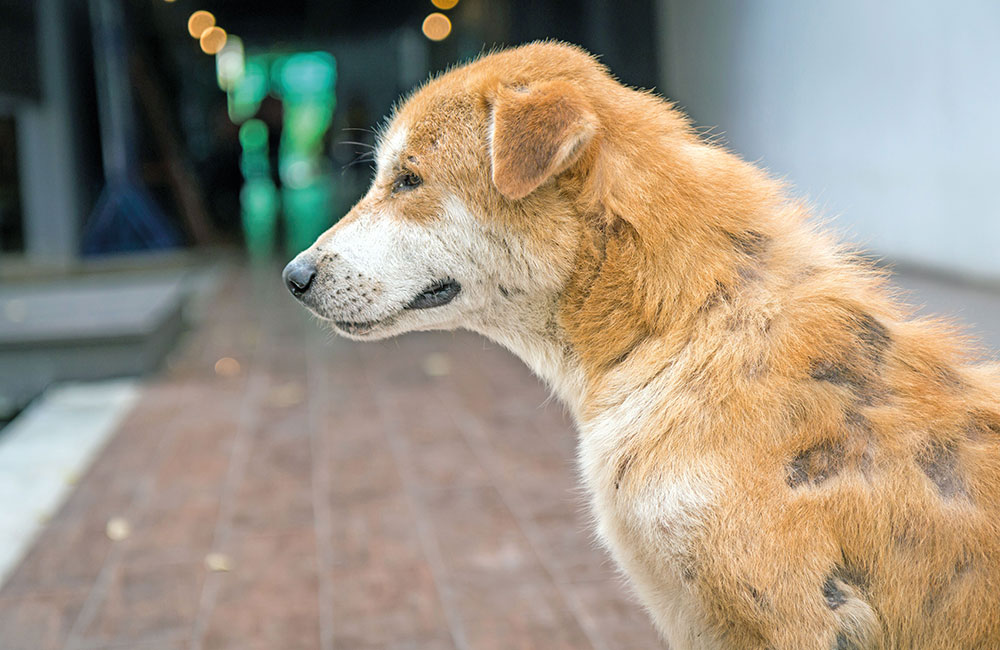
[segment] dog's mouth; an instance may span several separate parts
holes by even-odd
[[[461,291],[461,286],[459,282],[451,278],[437,281],[430,285],[419,293],[408,303],[404,306],[402,310],[420,310],[443,306],[453,301]],[[381,319],[362,322],[340,321],[333,321],[336,327],[346,333],[355,336],[363,336],[381,327],[386,326],[395,321],[399,314],[399,312]]]
[[[442,306],[451,302],[461,292],[461,285],[454,279],[448,278],[448,279],[436,281],[416,295],[403,309],[414,310],[425,309]]]
[[[333,321],[336,327],[346,333],[356,336],[362,336],[369,333],[375,329],[380,325],[386,323],[387,319],[381,319],[383,320],[360,322],[338,321]]]

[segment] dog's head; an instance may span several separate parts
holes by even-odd
[[[435,79],[416,92],[394,115],[377,148],[375,176],[371,188],[344,218],[286,266],[284,276],[287,286],[305,305],[347,337],[371,340],[409,331],[466,327],[479,330],[505,321],[504,310],[559,293],[569,277],[581,234],[579,220],[557,179],[577,175],[600,138],[600,126],[591,96],[593,87],[612,81],[592,57],[570,46],[545,43],[492,54]]]

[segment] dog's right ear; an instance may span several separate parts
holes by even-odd
[[[564,81],[551,81],[532,85],[525,88],[501,88],[494,101],[492,110],[491,145],[492,178],[495,185],[504,196],[511,199],[520,199],[528,195],[550,178],[564,171],[577,160],[597,131],[598,121],[585,98],[576,88]]]

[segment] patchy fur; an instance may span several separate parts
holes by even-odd
[[[430,81],[402,105],[385,132],[372,189],[349,214],[299,257],[316,265],[316,281],[302,300],[330,321],[371,321],[369,331],[352,337],[370,340],[417,329],[469,328],[495,339],[521,356],[568,405],[578,425],[581,475],[593,507],[599,534],[673,649],[1000,648],[1000,376],[996,367],[975,363],[961,338],[942,322],[916,319],[892,297],[881,274],[807,224],[808,211],[758,168],[697,137],[686,119],[661,97],[624,87],[590,56],[570,45],[539,43],[488,55]],[[444,306],[415,310],[404,307],[414,294],[446,277],[461,283],[461,293]]]

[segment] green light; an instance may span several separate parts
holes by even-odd
[[[266,65],[259,58],[255,57],[246,62],[243,76],[233,84],[231,90],[227,93],[228,109],[231,120],[235,123],[240,123],[256,114],[262,101],[269,91],[269,82]]]
[[[244,153],[240,161],[240,169],[245,179],[261,178],[262,177],[270,178],[271,169],[270,165],[270,161],[267,155],[263,153]]]
[[[291,188],[286,186],[282,188],[282,202],[285,214],[286,242],[289,253],[296,253],[310,246],[320,234],[332,224],[333,187],[329,180],[321,177],[303,188]]]
[[[266,124],[262,121],[258,119],[249,119],[240,127],[239,134],[239,139],[241,144],[245,150],[262,150],[266,152],[268,143],[268,132]]]
[[[282,137],[282,147],[291,151],[304,150],[316,150],[321,144],[322,138],[330,126],[333,112],[332,102],[302,102],[285,99],[284,127]]]
[[[268,178],[247,179],[240,195],[244,232],[248,249],[253,257],[261,259],[270,255],[274,243],[279,202],[278,193],[272,181]]]
[[[246,212],[253,219],[258,220],[276,211],[277,205],[277,192],[273,183],[266,179],[254,179],[247,181],[241,192],[241,199],[244,203]]]
[[[336,80],[336,65],[334,57],[324,52],[311,52],[291,55],[277,61],[272,71],[276,90],[284,97],[295,96],[303,96],[332,95]]]

